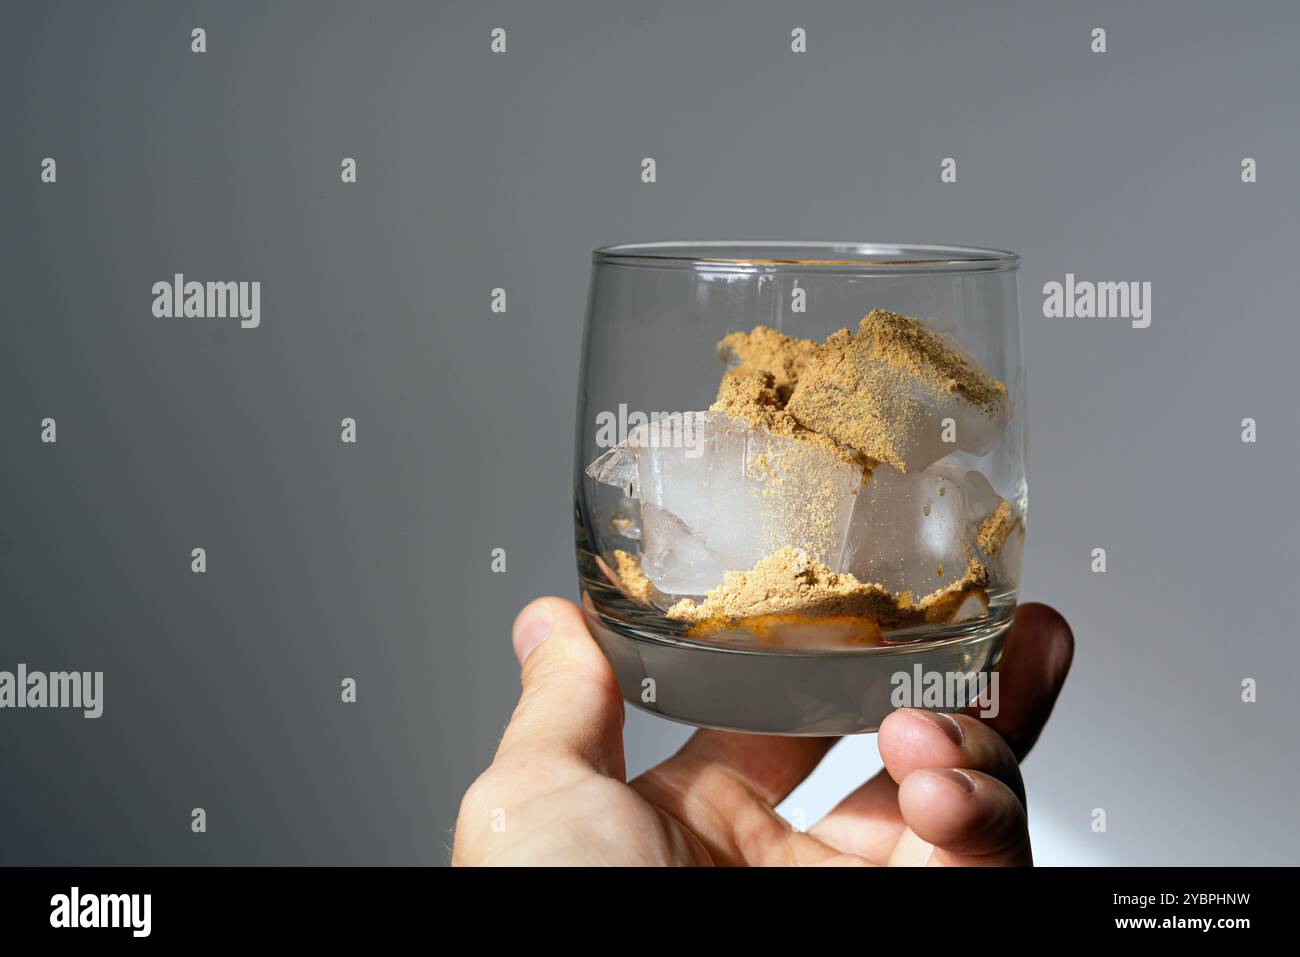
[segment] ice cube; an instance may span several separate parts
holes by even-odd
[[[721,563],[729,559],[742,561],[763,548],[762,530],[753,519],[754,499],[745,474],[750,429],[718,413],[699,413],[659,420],[659,435],[651,434],[648,426],[629,437],[629,446],[637,445],[638,496],[643,504],[644,551],[655,551],[658,535],[676,541],[679,532],[670,522],[666,527],[644,516],[646,506],[652,505],[674,518],[702,540]],[[752,567],[753,562],[727,566],[735,569]]]
[[[642,502],[643,571],[662,592],[695,596],[721,584],[723,571],[750,569],[763,558],[787,546],[802,548],[819,561],[827,562],[840,555],[862,470],[828,448],[754,427],[719,412],[678,413],[637,428],[622,445],[600,457],[586,470],[595,480],[618,486]]]
[[[598,483],[620,487],[629,498],[639,498],[639,491],[636,448],[629,445],[631,436],[628,441],[623,442],[599,456],[586,468],[585,473]]]
[[[939,392],[914,384],[911,390],[915,413],[913,417],[900,417],[899,421],[908,421],[909,427],[899,438],[899,453],[909,472],[920,470],[955,451],[965,451],[981,457],[992,450],[1009,421],[1009,405],[1004,402],[996,406],[994,411],[988,411],[970,403],[957,393]]]
[[[646,503],[642,509],[643,520],[650,533],[645,536],[642,555],[642,570],[660,591],[672,594],[695,595],[703,594],[720,583],[726,570],[722,565],[716,552],[709,548],[703,539],[671,512],[658,506]]]
[[[850,572],[861,581],[878,583],[896,594],[910,590],[915,601],[964,577],[970,557],[978,557],[976,542],[980,524],[1002,501],[982,474],[969,470],[956,458],[946,458],[917,473],[903,473],[886,464],[878,465],[860,488],[838,570]]]
[[[963,490],[966,496],[967,513],[971,521],[979,523],[995,512],[1003,500],[997,493],[984,475],[971,469],[962,478]],[[936,466],[944,469],[951,474],[962,468],[957,459],[939,461]]]

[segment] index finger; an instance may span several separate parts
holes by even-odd
[[[1022,760],[1038,738],[1059,695],[1072,661],[1074,645],[1071,629],[1063,617],[1049,606],[1037,602],[1018,606],[1003,655],[998,665],[998,714],[981,720],[1001,735],[1011,748],[1018,760]],[[978,715],[974,708],[967,712]]]

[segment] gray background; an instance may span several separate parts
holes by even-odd
[[[442,863],[461,791],[486,764],[518,690],[507,630],[517,607],[537,593],[575,593],[570,508],[572,421],[590,247],[608,242],[669,238],[804,238],[973,243],[1019,250],[1028,377],[1032,515],[1022,595],[1054,603],[1074,623],[1079,654],[1057,713],[1026,768],[1040,862],[1295,863],[1295,572],[1299,565],[1294,361],[1300,345],[1294,306],[1300,16],[1292,3],[637,3],[6,4],[0,14],[4,316],[0,363],[0,668],[104,670],[106,713],[0,711],[0,863]],[[1041,285],[1069,271],[1084,279],[1152,281],[1153,325],[1043,319]],[[261,280],[263,324],[152,318],[150,285],[179,271],[196,280]],[[845,744],[786,805],[812,817],[874,766],[874,737]],[[686,731],[637,712],[627,726],[633,768],[663,756]],[[341,417],[358,419],[358,445],[339,443]],[[359,183],[339,183],[341,157],[359,160]],[[1091,27],[1108,29],[1109,53],[1089,53]],[[341,677],[358,679],[358,704],[339,703]],[[1241,678],[1259,679],[1259,703],[1239,702]],[[1241,157],[1258,158],[1259,183],[1240,182]],[[43,417],[58,419],[58,445],[38,441]],[[789,52],[792,27],[808,29],[809,53]],[[208,53],[190,53],[191,27],[208,29]],[[1239,441],[1242,417],[1259,420],[1258,444]],[[1090,550],[1107,548],[1109,572],[1089,573]],[[508,53],[488,52],[494,26],[508,29]],[[509,290],[507,315],[488,311],[495,286]],[[58,159],[58,184],[38,180],[44,156]],[[208,549],[207,575],[189,572],[194,546]],[[658,160],[658,183],[639,182],[642,157]],[[492,548],[508,549],[508,573],[489,572]],[[208,834],[189,831],[194,806],[208,810]],[[958,158],[958,183],[939,182],[945,156]],[[1108,833],[1089,830],[1095,807],[1107,809]]]

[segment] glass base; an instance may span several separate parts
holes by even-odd
[[[599,613],[589,594],[583,593],[583,610],[592,634],[611,663],[625,699],[638,708],[678,722],[729,731],[797,736],[832,736],[876,731],[885,717],[898,707],[900,690],[920,692],[920,685],[950,676],[987,674],[997,666],[1011,621],[1010,615],[946,629],[942,634],[924,640],[843,651],[798,651],[726,647],[654,634]],[[903,703],[939,711],[959,711],[960,704],[934,704],[916,697]]]

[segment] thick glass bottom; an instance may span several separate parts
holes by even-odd
[[[996,668],[1011,621],[1010,612],[945,629],[923,639],[841,651],[741,648],[657,634],[599,611],[589,591],[584,591],[582,604],[589,627],[613,667],[625,699],[634,706],[669,719],[693,725],[733,731],[785,735],[826,736],[875,732],[887,714],[901,706],[922,706],[938,711],[956,711],[971,699],[955,700],[949,695],[926,700],[923,688],[952,687],[954,675],[968,678],[967,688]]]

